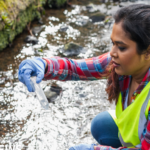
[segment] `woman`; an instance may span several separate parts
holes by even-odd
[[[70,148],[70,150],[107,150],[118,149],[116,150],[125,149],[139,149],[146,150],[150,149],[150,109],[149,111],[150,103],[149,101],[150,97],[150,57],[150,5],[139,4],[135,5],[131,5],[118,10],[114,16],[115,21],[111,36],[113,46],[110,52],[97,57],[81,60],[73,60],[65,58],[55,57],[47,59],[36,58],[25,60],[19,65],[19,80],[25,84],[30,92],[33,90],[30,84],[30,76],[37,76],[37,83],[41,82],[41,80],[55,79],[64,81],[69,80],[95,80],[103,78],[107,78],[108,82],[106,90],[108,94],[108,99],[111,103],[114,99],[116,103],[116,113],[115,117],[111,112],[106,111],[99,114],[92,120],[91,129],[91,133],[100,145],[91,144],[93,145],[82,144]]]

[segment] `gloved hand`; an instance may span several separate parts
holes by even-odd
[[[42,58],[36,57],[32,59],[27,59],[21,62],[20,67],[19,65],[19,70],[18,75],[19,81],[20,81],[26,85],[28,89],[29,92],[34,92],[34,90],[31,85],[30,82],[30,77],[33,76],[37,76],[36,79],[36,83],[40,83],[42,80],[44,76],[45,68],[46,64],[44,60]]]
[[[94,146],[96,146],[96,144],[82,144],[72,147],[70,147],[69,150],[94,150]]]

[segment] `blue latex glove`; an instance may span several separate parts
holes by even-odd
[[[96,146],[96,144],[82,144],[72,147],[70,147],[69,150],[94,150],[94,146]]]
[[[36,81],[36,83],[40,83],[44,77],[45,67],[46,63],[45,62],[42,58],[36,57],[32,59],[27,59],[21,62],[20,67],[19,65],[19,70],[18,75],[19,81],[20,81],[26,85],[28,89],[29,92],[34,92],[34,89],[32,88],[30,77],[33,76],[37,76]]]

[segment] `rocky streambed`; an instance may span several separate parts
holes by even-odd
[[[35,57],[50,57],[55,56],[66,57],[74,59],[83,59],[97,56],[110,50],[111,46],[110,38],[113,22],[112,15],[116,10],[125,5],[136,3],[147,3],[150,1],[134,1],[120,2],[93,0],[92,2],[89,0],[76,1],[76,0],[72,2],[71,7],[66,8],[46,10],[42,18],[43,24],[41,25],[34,21],[30,27],[34,36],[31,36],[26,30],[15,39],[11,47],[6,48],[4,51],[0,52],[0,123],[0,145],[2,149],[6,148],[27,150],[60,150],[67,150],[70,146],[81,143],[96,143],[90,133],[90,124],[93,117],[102,111],[103,111],[115,108],[114,104],[110,104],[107,100],[107,96],[105,92],[106,80],[90,81],[70,81],[64,82],[51,80],[42,82],[41,85],[49,102],[50,109],[47,111],[42,109],[38,100],[35,95],[27,92],[23,84],[18,81],[18,67],[22,60]]]

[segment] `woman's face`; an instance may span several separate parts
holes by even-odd
[[[140,55],[137,52],[137,45],[134,41],[130,40],[128,36],[124,31],[122,27],[122,23],[121,22],[117,24],[115,23],[113,26],[113,31],[112,29],[111,39],[113,44],[112,48],[110,52],[110,54],[112,58],[113,64],[115,68],[115,72],[119,75],[135,75],[141,72],[145,66],[146,61],[145,60],[145,56],[144,54]]]

